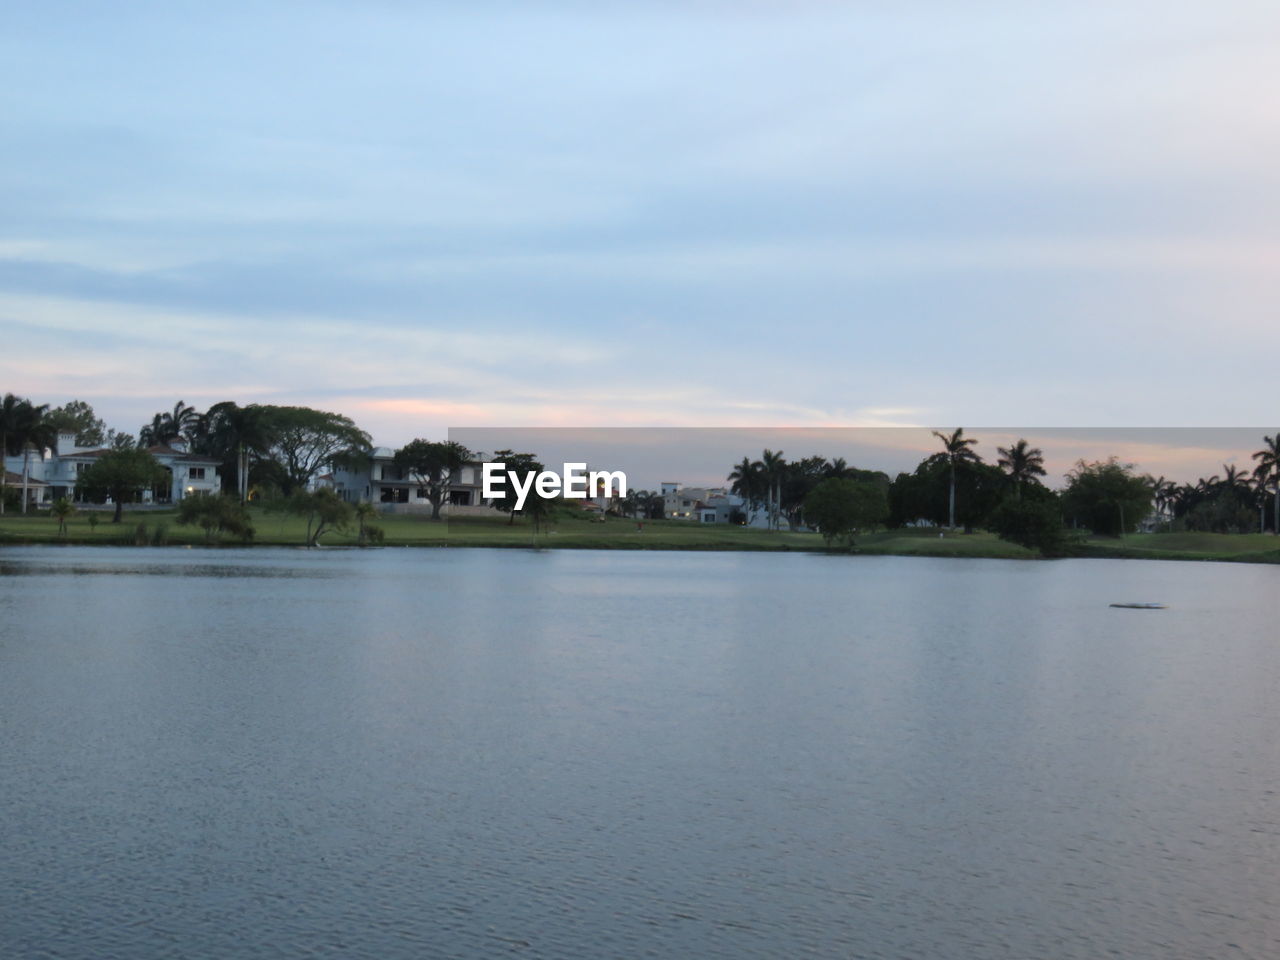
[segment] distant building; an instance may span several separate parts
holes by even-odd
[[[367,460],[357,467],[335,467],[332,474],[320,479],[324,485],[331,486],[342,499],[352,503],[369,502],[395,512],[417,512],[431,509],[426,488],[417,482],[408,471],[395,463],[395,452],[386,446],[373,449]],[[472,460],[451,476],[442,512],[462,512],[462,508],[483,507],[481,496],[481,462]]]
[[[62,497],[74,499],[77,479],[110,449],[77,446],[74,433],[60,433],[55,448],[32,454],[28,457],[28,503],[35,506],[45,506]],[[216,470],[220,461],[188,452],[185,440],[175,440],[167,445],[153,446],[147,449],[167,472],[167,481],[152,491],[144,492],[143,503],[173,503],[195,493],[217,494],[221,489],[221,482]],[[6,485],[13,483],[16,490],[22,488],[23,457],[5,457]],[[8,475],[16,475],[18,481],[8,480]]]
[[[680,487],[678,483],[664,482],[661,486],[664,518],[688,520],[704,523],[732,523],[736,514],[746,514],[745,504],[742,498],[730,493],[724,488],[708,488]]]

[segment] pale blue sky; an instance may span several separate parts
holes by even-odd
[[[1280,9],[1269,3],[560,3],[172,3],[8,3],[0,46],[0,388],[54,403],[81,396],[127,431],[180,398],[201,407],[219,400],[305,403],[349,413],[388,446],[458,425],[1231,425],[1273,420],[1280,283],[1280,61],[1274,56]]]

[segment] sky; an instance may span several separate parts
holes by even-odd
[[[689,487],[725,487],[729,472],[746,457],[757,461],[765,449],[784,454],[788,462],[816,455],[829,460],[842,457],[850,467],[883,471],[891,477],[915,470],[921,460],[939,451],[941,444],[932,431],[915,427],[809,427],[657,428],[466,427],[450,429],[448,436],[485,460],[493,460],[495,451],[533,452],[549,470],[563,473],[565,463],[587,463],[589,469],[623,470],[629,488],[655,490],[666,481]],[[1073,428],[980,427],[965,430],[963,436],[976,440],[973,451],[986,462],[994,465],[1020,438],[1042,454],[1045,485],[1060,490],[1080,461],[1092,462],[1113,456],[1136,471],[1180,483],[1194,483],[1198,478],[1224,475],[1227,466],[1250,473],[1258,463],[1250,454],[1263,446],[1261,429],[1243,427]]]
[[[467,426],[828,427],[1001,424],[1011,428],[1265,426],[1278,417],[1273,385],[1280,348],[1280,60],[1274,54],[1280,11],[1274,3],[870,3],[644,2],[620,3],[9,3],[0,49],[0,389],[54,404],[84,398],[113,426],[130,432],[175,401],[297,403],[347,413],[386,446]]]

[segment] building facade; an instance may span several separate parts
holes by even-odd
[[[43,508],[62,497],[74,500],[77,481],[109,448],[81,447],[76,444],[74,433],[61,433],[54,448],[29,454],[26,465],[28,505]],[[175,440],[170,444],[147,448],[168,474],[166,481],[155,489],[144,492],[142,499],[144,503],[173,503],[193,494],[215,494],[221,491],[221,481],[216,470],[220,461],[188,452],[185,441]],[[8,475],[17,475],[16,489],[21,489],[24,465],[22,456],[5,458],[4,465]]]

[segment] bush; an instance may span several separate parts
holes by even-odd
[[[1059,557],[1068,554],[1071,541],[1062,521],[1061,512],[1057,503],[1050,500],[1020,500],[1011,498],[1004,501],[992,514],[988,522],[989,529],[1002,539],[1038,551],[1045,557]]]
[[[872,481],[859,481],[848,478],[829,478],[817,484],[804,501],[804,520],[821,533],[829,546],[841,540],[849,547],[853,546],[855,533],[861,530],[872,530],[889,519],[890,511],[884,484]]]
[[[230,533],[247,542],[253,538],[255,532],[246,509],[235,499],[226,495],[195,494],[184,498],[179,504],[177,522],[181,525],[196,525],[204,529],[207,542],[213,542],[216,536],[224,532]]]

